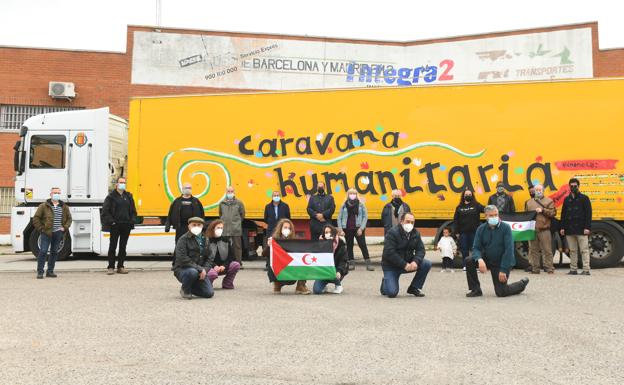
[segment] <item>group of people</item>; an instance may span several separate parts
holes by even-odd
[[[191,183],[184,183],[181,196],[172,201],[165,224],[165,232],[175,229],[175,247],[172,265],[175,277],[181,283],[180,296],[189,299],[194,295],[208,298],[214,295],[213,282],[223,275],[222,288],[233,289],[235,277],[242,266],[242,239],[245,210],[243,202],[236,198],[234,188],[229,185],[219,208],[219,219],[212,220],[207,227],[202,203],[192,195]],[[511,227],[502,221],[499,214],[515,212],[514,201],[500,182],[495,193],[484,207],[475,198],[474,191],[467,189],[462,192],[453,220],[453,228],[446,228],[436,247],[443,255],[443,270],[452,272],[453,258],[458,250],[454,235],[458,241],[469,290],[467,297],[482,296],[477,270],[483,273],[490,269],[496,295],[502,297],[522,293],[529,281],[527,277],[509,285],[509,274],[515,263],[515,250]],[[264,220],[267,225],[262,254],[267,260],[266,271],[274,293],[280,293],[284,286],[295,285],[296,294],[341,293],[344,277],[355,268],[353,249],[355,240],[361,249],[367,270],[373,270],[366,244],[365,233],[368,217],[366,206],[355,189],[348,189],[346,200],[339,209],[336,227],[331,224],[336,207],[334,197],[326,192],[324,182],[318,182],[315,194],[309,198],[307,209],[310,219],[311,239],[332,240],[336,273],[335,279],[315,282],[311,292],[304,281],[278,281],[269,264],[270,240],[295,239],[295,227],[290,218],[290,208],[281,198],[279,191],[273,191],[271,202],[265,206]],[[419,297],[424,297],[423,287],[432,263],[425,258],[425,249],[420,233],[414,227],[416,218],[402,198],[402,191],[395,190],[389,203],[384,206],[381,217],[385,233],[382,261],[383,277],[379,292],[387,297],[397,297],[399,290],[399,278],[402,274],[415,273],[406,293]],[[127,274],[124,263],[128,238],[136,220],[136,210],[132,194],[126,191],[124,178],[119,178],[115,187],[105,199],[101,214],[102,230],[110,234],[107,274]],[[564,199],[559,234],[565,236],[570,249],[571,267],[569,274],[578,274],[577,264],[579,249],[582,256],[583,270],[581,274],[589,275],[588,236],[591,230],[591,204],[588,197],[579,191],[580,182],[573,177],[569,182],[570,194]],[[72,218],[67,205],[60,200],[61,190],[55,187],[51,190],[50,199],[40,205],[33,218],[33,226],[42,234],[37,266],[37,278],[43,278],[46,253],[50,248],[46,277],[56,277],[54,270],[59,245],[71,225]],[[544,195],[543,185],[536,185],[530,189],[531,198],[526,201],[525,211],[536,211],[536,239],[529,242],[531,273],[540,273],[542,254],[545,271],[554,273],[551,239],[551,224],[557,213],[553,201]],[[481,223],[481,213],[485,214],[486,223]]]

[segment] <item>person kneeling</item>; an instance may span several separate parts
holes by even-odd
[[[419,232],[414,227],[415,218],[413,214],[404,212],[401,216],[399,224],[389,230],[386,234],[384,240],[384,246],[382,256],[382,264],[383,276],[380,289],[381,294],[393,298],[397,296],[399,291],[399,278],[401,274],[417,272],[406,292],[420,298],[426,296],[422,291],[427,275],[431,267],[431,262],[425,259],[425,249]]]
[[[476,232],[472,256],[466,260],[466,273],[469,290],[466,297],[478,297],[483,295],[477,273],[477,265],[480,273],[486,273],[489,268],[497,297],[505,297],[518,294],[524,291],[530,280],[526,277],[515,283],[507,284],[510,272],[515,264],[514,243],[510,225],[500,220],[497,207],[492,204],[484,208],[487,222],[480,225]]]
[[[336,270],[336,280],[316,280],[313,286],[313,293],[318,294],[330,292],[328,288],[328,284],[333,283],[335,287],[332,293],[339,294],[343,292],[343,288],[341,283],[348,271],[347,255],[345,242],[339,237],[337,229],[330,225],[325,225],[323,229],[323,236],[319,239],[331,240],[333,241],[334,263]]]
[[[208,237],[207,256],[207,263],[210,268],[208,272],[208,277],[211,284],[216,280],[219,275],[225,275],[222,284],[222,289],[234,289],[234,279],[240,269],[240,263],[235,260],[234,253],[231,240],[223,237],[224,222],[221,220],[215,220],[211,222],[206,231],[206,236]]]
[[[290,281],[278,281],[270,265],[270,247],[268,247],[263,250],[262,256],[267,261],[266,264],[267,275],[269,280],[273,286],[273,294],[280,294],[283,286],[296,284],[295,292],[296,294],[307,295],[311,293],[306,284],[306,280]],[[279,240],[288,240],[295,239],[295,229],[292,221],[284,218],[278,221],[278,222],[271,237],[267,241],[270,246],[272,239]]]
[[[193,217],[188,220],[188,232],[181,237],[176,244],[176,258],[174,268],[174,275],[182,285],[180,292],[181,298],[191,299],[193,295],[206,298],[210,298],[214,295],[214,291],[211,282],[206,279],[209,266],[206,256],[206,240],[202,232],[205,221],[201,218],[197,217]]]

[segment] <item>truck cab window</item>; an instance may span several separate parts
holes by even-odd
[[[35,135],[37,136],[32,136],[30,144],[30,158],[29,167],[32,169],[61,169],[65,167],[65,151],[66,137],[62,135]]]

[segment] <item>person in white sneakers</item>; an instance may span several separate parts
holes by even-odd
[[[442,268],[441,272],[454,272],[453,265],[453,258],[457,251],[457,246],[454,240],[451,235],[451,230],[448,228],[443,228],[443,235],[440,239],[436,247],[437,251],[441,252],[442,256]]]
[[[336,280],[316,280],[313,286],[313,294],[319,294],[326,293],[341,294],[343,291],[342,281],[348,273],[347,253],[345,243],[340,237],[337,229],[331,225],[325,225],[321,234],[320,240],[333,240],[334,260],[336,271]],[[328,286],[330,284],[334,284],[334,289],[330,290]]]

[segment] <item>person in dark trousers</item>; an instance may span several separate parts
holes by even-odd
[[[279,220],[286,218],[286,219],[290,219],[291,217],[289,205],[283,201],[281,196],[279,190],[277,190],[272,192],[272,201],[265,206],[264,213],[264,221],[267,225],[266,233],[264,239],[263,243],[263,247],[266,248],[267,246],[267,239],[272,235],[275,228]]]
[[[126,255],[126,246],[131,231],[134,227],[137,215],[134,200],[132,194],[126,191],[126,179],[122,177],[117,180],[116,188],[108,194],[104,201],[101,215],[102,231],[109,232],[110,236],[108,254],[108,265],[107,274],[112,276],[115,272],[115,262],[117,258],[117,273],[124,274],[128,273],[124,266],[124,262]],[[115,253],[119,243],[119,250],[116,258]]]
[[[399,278],[401,274],[417,272],[406,292],[420,298],[426,296],[422,291],[428,273],[431,267],[431,262],[425,259],[425,249],[419,232],[414,228],[415,218],[413,214],[409,213],[403,213],[400,220],[400,224],[392,228],[386,235],[384,239],[384,245],[382,255],[382,264],[383,276],[380,288],[380,293],[391,298],[397,297],[399,290]]]
[[[400,219],[402,214],[406,213],[411,212],[410,208],[402,199],[402,191],[397,189],[392,191],[392,200],[384,206],[381,217],[382,223],[384,227],[384,235],[391,229],[400,223]]]
[[[346,246],[347,250],[349,270],[355,270],[354,255],[353,251],[355,238],[361,251],[368,271],[374,271],[370,258],[366,242],[365,231],[368,219],[367,209],[363,202],[359,199],[358,194],[356,189],[351,188],[347,192],[347,199],[339,210],[337,225],[339,233],[344,233],[346,241]]]
[[[312,292],[306,286],[307,280],[289,281],[278,281],[270,265],[270,247],[266,247],[263,251],[262,257],[266,259],[266,267],[268,279],[273,284],[273,294],[281,294],[281,290],[283,286],[296,284],[295,294],[307,295]],[[289,219],[281,219],[277,224],[272,235],[268,240],[269,246],[272,239],[279,240],[290,240],[295,239],[295,228],[293,222]]]
[[[188,220],[192,217],[198,217],[204,219],[204,209],[200,200],[192,195],[192,185],[189,183],[184,183],[182,189],[182,195],[174,200],[170,206],[167,218],[165,224],[165,232],[169,233],[171,226],[176,230],[175,241],[176,245],[180,237],[188,231]],[[175,251],[174,253],[172,262],[172,266],[175,265]]]
[[[329,194],[325,191],[325,184],[322,182],[318,182],[317,187],[317,193],[310,197],[307,208],[307,211],[310,218],[310,226],[311,240],[318,240],[322,234],[322,231],[325,224],[331,224],[331,219],[335,210],[335,202],[333,196]]]
[[[469,256],[470,251],[473,245],[476,230],[479,226],[481,224],[480,215],[484,210],[484,206],[477,202],[474,196],[474,191],[467,189],[462,192],[460,199],[460,202],[455,211],[453,225],[454,229],[454,233],[459,235],[459,248],[462,254],[463,268],[465,271],[466,267],[466,260]]]
[[[497,206],[488,205],[485,209],[486,222],[478,227],[475,237],[472,257],[467,258],[467,279],[469,291],[465,296],[470,297],[477,297],[483,295],[477,273],[477,268],[481,273],[485,274],[489,268],[497,297],[505,297],[518,294],[524,291],[530,280],[526,277],[515,283],[508,284],[509,273],[515,264],[514,245],[511,227],[499,219]]]
[[[234,280],[240,268],[240,264],[235,259],[231,240],[223,236],[224,225],[222,220],[213,220],[208,227],[206,231],[206,236],[208,240],[206,252],[207,264],[209,268],[208,273],[208,278],[212,285],[219,275],[225,275],[222,282],[222,289],[234,289]]]
[[[176,245],[176,259],[174,267],[174,275],[181,284],[180,294],[183,299],[192,299],[192,295],[205,298],[211,298],[214,294],[214,290],[211,282],[208,278],[208,271],[210,268],[210,264],[206,255],[206,239],[203,233],[203,228],[205,223],[204,219],[197,217],[189,218],[187,229],[189,230],[178,241]]]
[[[33,226],[40,234],[40,246],[37,258],[37,279],[44,279],[44,273],[45,261],[49,249],[48,268],[45,277],[56,278],[57,274],[54,271],[56,260],[58,259],[59,249],[61,242],[67,234],[72,222],[72,218],[68,205],[61,200],[61,190],[57,187],[53,187],[50,192],[50,199],[40,204],[37,209],[32,219]]]
[[[224,223],[224,236],[228,237],[231,239],[234,249],[235,260],[240,263],[241,269],[243,268],[242,259],[242,249],[243,223],[245,216],[245,208],[243,202],[235,197],[235,191],[233,186],[228,186],[226,190],[226,197],[219,205],[219,217]]]
[[[341,294],[343,291],[342,281],[348,273],[347,254],[345,243],[340,237],[339,234],[338,229],[330,225],[325,225],[323,231],[324,235],[322,239],[327,240],[331,240],[333,244],[334,263],[336,270],[336,280],[316,280],[313,286],[313,294],[319,294],[326,293]],[[334,284],[334,289],[330,291],[328,285],[330,284]]]
[[[561,227],[560,234],[566,238],[570,252],[570,268],[569,275],[578,275],[578,256],[580,251],[582,259],[582,275],[590,275],[589,236],[591,232],[592,212],[592,207],[591,202],[587,195],[580,193],[580,183],[578,179],[573,178],[569,180],[570,193],[564,200],[561,215]]]
[[[488,205],[495,205],[498,209],[500,214],[507,214],[516,212],[514,201],[512,196],[508,194],[505,190],[504,183],[499,181],[496,186],[496,193],[490,196],[488,201]]]

